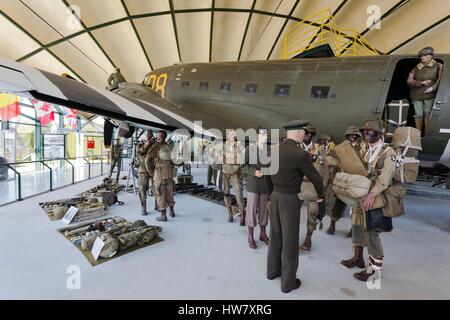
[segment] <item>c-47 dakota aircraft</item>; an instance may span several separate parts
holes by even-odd
[[[269,61],[179,64],[150,72],[141,83],[124,83],[118,88],[112,91],[97,88],[60,76],[43,71],[9,60],[0,58],[0,91],[23,95],[88,112],[133,125],[157,127],[172,130],[177,128],[194,129],[193,121],[202,121],[202,129],[215,128],[223,130],[234,128],[248,129],[260,126],[279,128],[291,119],[308,118],[320,132],[329,132],[339,141],[348,126],[361,124],[364,118],[375,117],[383,119],[390,114],[386,106],[392,100],[409,99],[409,89],[406,82],[408,74],[419,61],[416,56],[385,56],[330,58],[316,58]],[[439,61],[445,65],[440,85],[432,112],[429,126],[424,134],[421,159],[450,166],[450,108],[449,104],[450,84],[450,55],[437,55]],[[413,108],[409,108],[408,125],[413,126]]]

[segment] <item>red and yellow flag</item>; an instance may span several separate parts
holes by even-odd
[[[18,97],[13,95],[2,93],[0,93],[0,119],[3,121],[7,121],[13,119],[11,118],[17,117],[20,113],[19,101]]]

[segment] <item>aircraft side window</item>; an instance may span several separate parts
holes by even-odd
[[[310,96],[311,98],[320,99],[327,99],[329,94],[330,88],[331,87],[325,86],[313,86],[311,90]]]
[[[277,84],[276,86],[275,84],[274,95],[274,96],[278,96],[281,97],[286,96],[286,97],[290,95],[291,87],[291,85],[281,85]]]
[[[199,86],[199,90],[202,91],[207,91],[209,86],[209,82],[200,82]]]
[[[221,83],[220,87],[220,91],[224,93],[229,93],[231,89],[231,83],[227,82],[225,83]]]
[[[189,89],[190,85],[190,82],[188,81],[182,81],[181,86],[182,89]]]
[[[246,84],[245,89],[245,93],[250,94],[256,94],[258,85],[256,84]]]

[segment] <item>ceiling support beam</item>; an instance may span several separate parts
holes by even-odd
[[[287,25],[289,21],[291,21],[292,16],[295,11],[297,7],[300,2],[300,0],[297,0],[296,2],[289,13],[288,17],[286,18],[284,23],[278,34],[277,38],[276,38],[272,47],[267,57],[267,60],[269,60],[277,44]]]
[[[400,48],[404,46],[422,35],[426,33],[432,29],[443,23],[449,19],[450,19],[450,15],[447,16],[433,24],[421,31],[412,37],[408,39],[392,49],[387,52],[387,54],[391,54],[396,51]]]
[[[30,38],[42,47],[45,45],[42,43],[30,33],[26,30],[14,20],[5,13],[2,11],[0,11],[0,14],[4,16],[8,21],[14,25],[24,33]],[[44,50],[47,52],[58,61],[71,72],[83,82],[87,83],[86,82],[81,76],[66,63],[49,49],[47,48]]]
[[[409,2],[411,0],[401,0],[398,2],[389,10],[376,21],[375,21],[373,25],[375,25],[392,14],[396,11],[401,7]],[[340,53],[341,55],[345,53],[352,45],[350,42]],[[361,35],[362,36],[363,36],[373,28],[369,27],[368,27],[360,33]]]
[[[19,62],[27,59],[42,51],[81,35],[87,33],[129,20],[141,19],[150,17],[168,15],[172,15],[172,20],[174,24],[174,28],[179,58],[181,58],[178,39],[178,35],[176,28],[175,14],[186,13],[211,12],[213,8],[200,8],[198,9],[182,9],[170,11],[165,11],[134,15],[130,15],[130,17],[123,17],[93,26],[84,29],[62,38],[46,44],[40,44],[40,48],[33,51],[22,57],[17,60]],[[272,16],[291,20],[304,23],[317,27],[321,26],[316,23],[303,19],[292,16],[270,12],[255,10],[256,0],[254,1],[251,9],[221,8],[215,8],[213,12],[225,12],[250,13],[249,17],[241,46],[239,57],[239,61],[251,20],[251,16],[254,14],[258,14],[268,16]],[[353,38],[347,35],[342,35],[350,40]],[[172,7],[173,9],[173,2]]]
[[[252,6],[250,10],[249,15],[246,26],[241,44],[237,61],[240,61],[243,49],[248,31],[251,21],[254,11],[256,4],[256,0],[254,0]]]
[[[135,34],[137,38],[142,50],[149,65],[151,70],[153,70],[154,69],[151,62],[149,58],[149,56],[144,46],[141,38],[139,32],[138,32],[133,19],[131,18],[130,13],[126,4],[124,0],[120,0],[128,18],[131,24]]]
[[[332,18],[334,18],[345,5],[348,1],[349,0],[343,0],[337,9],[333,12],[331,17],[329,17],[325,23],[325,25],[326,25],[331,22]],[[305,51],[309,49],[311,45],[312,45],[319,35],[320,33],[320,29],[316,34],[311,40],[307,46],[305,50]]]
[[[215,5],[215,0],[212,0],[212,8],[211,17],[210,34],[210,38],[209,55],[209,62],[213,61],[212,60],[212,55],[213,37],[214,23]]]
[[[81,19],[74,10],[71,9],[71,5],[69,4],[67,0],[62,0],[62,1],[65,5],[77,19],[82,27],[88,34],[95,43],[99,48],[111,64],[112,66],[116,68],[117,67],[113,61],[104,49],[93,35],[88,29]]]
[[[176,42],[177,49],[179,60],[179,62],[182,62],[178,36],[176,19],[175,14],[174,6],[173,4],[173,0],[169,0],[170,10],[170,12],[172,19],[174,31]]]

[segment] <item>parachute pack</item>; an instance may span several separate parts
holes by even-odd
[[[422,149],[421,140],[421,134],[420,130],[410,127],[398,127],[394,133],[391,142],[391,146],[395,151],[397,155],[392,159],[396,164],[396,168],[394,178],[395,181],[401,183],[414,183],[417,179],[419,171],[419,165],[420,161],[416,158]]]

